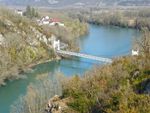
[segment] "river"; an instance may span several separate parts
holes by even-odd
[[[125,55],[129,55],[132,47],[133,42],[133,38],[139,35],[139,31],[138,33],[137,31],[132,29],[122,28],[111,26],[105,26],[89,25],[89,34],[78,39],[77,42],[79,45],[81,54],[82,53],[90,54],[92,55],[105,57],[112,58]],[[90,69],[95,65],[99,65],[103,64],[102,62],[92,61],[88,59],[80,58],[73,58],[69,59],[64,59],[60,61],[53,61],[35,66],[31,72],[28,72],[24,74],[28,77],[25,79],[17,80],[8,82],[6,86],[2,87],[0,87],[0,113],[9,113],[10,111],[10,107],[13,102],[18,99],[20,95],[24,95],[26,93],[27,87],[30,83],[34,83],[36,76],[40,74],[47,73],[53,73],[60,72],[64,74],[66,76],[71,76],[75,74],[81,75],[86,71]]]

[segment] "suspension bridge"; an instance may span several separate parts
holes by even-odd
[[[67,55],[79,57],[85,58],[98,61],[102,62],[111,63],[112,63],[112,60],[108,58],[105,58],[91,55],[80,53],[73,52],[61,50],[59,50],[55,51],[59,54]]]
[[[66,46],[61,47],[62,44],[61,44],[59,40],[58,41],[54,41],[53,46],[54,49],[56,53],[60,54],[65,55],[73,56],[80,57],[93,60],[100,61],[98,62],[112,63],[112,59],[107,58],[103,57],[96,56],[87,54],[80,53],[68,51],[63,50],[61,50],[65,48],[62,48]]]

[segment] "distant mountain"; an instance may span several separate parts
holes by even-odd
[[[40,6],[50,6],[54,7],[53,6],[57,7],[70,6],[100,6],[115,5],[130,6],[137,6],[150,5],[150,0],[0,0],[0,4],[9,5],[25,6],[27,5]]]

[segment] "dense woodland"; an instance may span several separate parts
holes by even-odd
[[[77,11],[73,10],[69,13],[72,18],[77,18],[81,21],[85,21],[91,23],[101,25],[112,25],[122,27],[129,27],[134,28],[140,30],[144,27],[145,27],[150,30],[150,9],[148,8],[139,8],[119,9],[111,8],[106,9],[92,8],[91,9],[81,10],[80,9]]]

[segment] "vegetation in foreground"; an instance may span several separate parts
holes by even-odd
[[[44,74],[37,77],[37,79],[36,84],[30,84],[28,87],[26,96],[21,96],[19,100],[14,103],[14,105],[12,105],[12,109],[11,113],[44,113],[46,105],[48,100],[54,96],[56,94],[61,95],[62,93],[61,84],[59,84],[58,77],[52,75],[48,76],[48,74]]]
[[[60,88],[62,85],[62,95],[63,99],[68,98],[70,99],[66,103],[68,106],[67,110],[64,110],[64,113],[121,113],[150,113],[150,97],[149,93],[150,89],[149,87],[150,83],[150,31],[144,31],[142,40],[138,41],[138,46],[140,49],[140,55],[138,56],[130,57],[130,56],[114,60],[113,64],[96,67],[88,72],[82,77],[76,76],[69,78],[63,79],[59,76],[59,81],[56,83],[61,83]],[[38,113],[45,112],[43,105],[47,103],[48,100],[42,98],[48,97],[47,95],[51,95],[51,94],[55,95],[60,93],[48,91],[51,89],[47,87],[47,85],[41,88],[45,82],[43,79],[38,86],[38,88],[33,88],[33,91],[28,90],[28,92],[26,96],[19,100],[17,104],[13,105],[18,107],[12,107],[12,113]],[[43,89],[45,89],[41,92],[38,92]],[[56,111],[51,113],[57,113]],[[40,106],[38,105],[43,104]]]
[[[95,68],[91,71],[87,73],[81,78],[76,76],[68,80],[68,82],[65,82],[64,89],[64,96],[68,98],[68,96],[73,98],[73,101],[68,104],[70,107],[81,113],[117,113],[149,113],[150,111],[150,97],[148,93],[150,89],[147,87],[150,82],[150,33],[148,32],[143,32],[143,38],[139,43],[140,50],[141,52],[139,56],[135,57],[127,57],[116,60],[110,65],[108,65],[101,67],[97,67]]]

